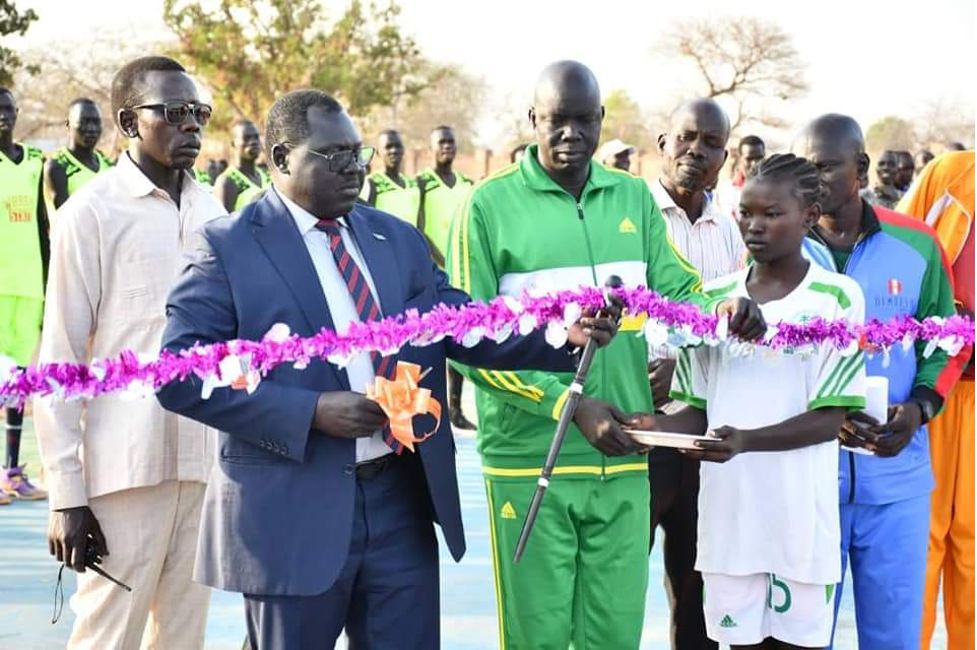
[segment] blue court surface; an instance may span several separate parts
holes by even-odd
[[[65,570],[65,605],[61,620],[55,625],[50,624],[58,565],[48,554],[46,539],[47,502],[16,503],[0,507],[0,647],[21,650],[47,650],[65,647],[73,619],[68,599],[74,590],[74,573]],[[468,541],[468,552],[461,563],[455,564],[442,546],[442,639],[445,650],[486,650],[498,647],[496,615],[485,494],[473,438],[458,436],[458,470],[462,506]],[[206,642],[207,650],[238,650],[245,635],[241,595],[214,591],[209,614]],[[656,548],[649,560],[650,577],[641,649],[668,649],[668,606],[662,586],[663,576],[661,553]],[[835,648],[856,649],[853,606],[850,594],[846,594]],[[25,429],[23,454],[37,473],[35,436],[27,420]],[[940,622],[932,648],[946,648],[945,633]],[[469,413],[474,414],[474,406],[467,400]],[[336,648],[346,648],[341,641]]]

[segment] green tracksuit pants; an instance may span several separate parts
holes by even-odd
[[[505,477],[485,475],[488,502],[501,650],[626,650],[639,648],[643,621],[648,574],[649,520],[649,485],[646,472],[632,471],[602,478],[555,476],[550,483],[529,543],[519,564],[513,563],[513,554],[536,483],[536,476]]]

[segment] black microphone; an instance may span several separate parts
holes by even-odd
[[[560,416],[552,442],[542,470],[515,549],[514,562],[519,563],[531,533],[563,443],[581,396],[585,382],[597,348],[596,341],[591,337],[585,345],[576,373],[570,387],[567,401]],[[606,280],[604,295],[606,306],[610,306],[610,290],[620,287],[624,284],[619,276],[612,275]]]

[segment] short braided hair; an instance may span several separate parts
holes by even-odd
[[[805,158],[789,154],[775,154],[763,160],[752,169],[747,180],[757,182],[766,181],[778,183],[783,182],[791,182],[794,186],[794,192],[804,208],[808,208],[819,202],[823,196],[824,190],[821,180],[820,171],[816,165]]]

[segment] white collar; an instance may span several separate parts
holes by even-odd
[[[315,216],[287,197],[273,186],[273,189],[282,201],[290,213],[300,232],[303,236],[307,233],[315,228],[320,220]],[[345,217],[339,217],[337,220],[341,227],[346,227]]]
[[[670,209],[681,210],[684,216],[684,210],[679,206],[675,202],[662,184],[661,179],[659,179],[649,185],[657,206],[663,211]],[[722,215],[713,201],[707,194],[704,198],[702,213],[696,223],[703,222],[716,222],[718,217]]]

